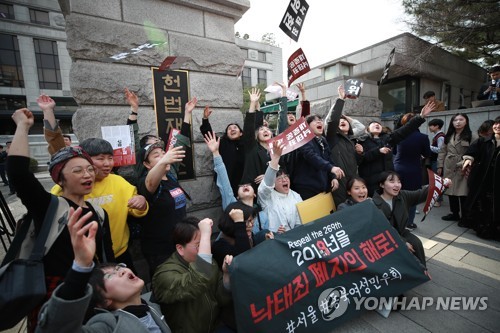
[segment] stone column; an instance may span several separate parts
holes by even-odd
[[[210,120],[215,131],[222,131],[227,123],[234,121],[242,123],[242,116],[239,110],[242,103],[242,84],[236,77],[244,62],[244,54],[234,43],[234,24],[250,6],[249,0],[220,0],[216,1],[200,0],[108,0],[104,1],[82,0],[58,0],[66,20],[67,48],[73,62],[70,74],[71,92],[80,106],[73,118],[73,128],[80,141],[90,137],[101,137],[100,126],[125,124],[130,110],[124,98],[123,89],[127,87],[138,95],[140,102],[139,116],[140,135],[156,132],[151,67],[158,67],[166,56],[187,56],[193,59],[183,65],[182,69],[189,70],[190,86],[190,97],[198,97],[198,106],[194,113],[192,122],[197,180],[183,182],[183,186],[193,199],[189,208],[190,214],[217,217],[215,212],[221,210],[216,204],[219,194],[212,177],[213,164],[211,155],[206,148],[199,131],[204,106],[209,105],[215,110]],[[154,33],[163,37],[167,42],[166,52],[162,52],[159,48],[149,49],[115,62],[109,62],[109,57],[149,42],[145,26],[146,21]]]

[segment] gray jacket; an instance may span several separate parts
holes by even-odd
[[[149,333],[148,329],[143,325],[137,317],[132,314],[122,310],[110,312],[106,310],[101,310],[88,321],[86,325],[82,325],[83,319],[92,295],[92,287],[87,285],[85,296],[79,299],[73,300],[64,300],[57,296],[58,291],[61,286],[56,288],[50,300],[43,305],[39,315],[39,321],[36,332],[55,332],[62,333],[66,332],[71,333],[80,332],[105,333],[109,332],[124,333]],[[164,321],[160,311],[157,305],[149,302],[150,314],[163,333],[171,333],[170,329]]]

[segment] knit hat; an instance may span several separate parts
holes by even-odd
[[[76,157],[80,157],[86,159],[92,166],[93,162],[91,158],[81,147],[77,146],[72,147],[66,147],[61,149],[53,155],[52,155],[49,166],[49,172],[53,181],[57,184],[60,180],[60,175],[62,170],[67,162],[71,159]]]

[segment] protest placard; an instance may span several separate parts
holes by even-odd
[[[119,166],[134,165],[136,164],[135,146],[133,130],[132,126],[126,125],[119,126],[102,126],[101,128],[102,138],[110,143],[113,149],[113,154],[114,166],[119,167]]]
[[[288,86],[290,86],[296,79],[305,74],[311,70],[306,57],[301,48],[300,48],[290,56],[288,60]]]
[[[380,84],[381,86],[388,77],[388,72],[394,56],[395,52],[395,48],[393,48],[389,55],[384,68],[382,76],[379,82],[379,86]]]
[[[423,210],[424,215],[420,221],[424,221],[427,215],[430,211],[439,197],[441,197],[445,190],[443,178],[436,174],[430,169],[427,169],[429,182],[429,186],[428,193],[425,204]]]
[[[315,135],[311,130],[305,119],[302,117],[293,124],[294,125],[289,126],[286,130],[277,136],[267,141],[269,151],[272,155],[272,148],[274,144],[283,144],[284,147],[282,151],[282,155],[286,154],[301,147],[313,139]]]
[[[408,249],[404,242],[382,213],[371,201],[366,201],[276,236],[274,240],[268,240],[234,258],[230,267],[231,279],[231,286],[239,332],[283,332],[287,333],[316,332],[329,332],[334,328],[360,314],[356,307],[356,301],[364,296],[383,297],[396,296],[429,280],[424,267]]]
[[[161,71],[157,68],[152,68],[153,80],[154,102],[157,124],[158,135],[167,143],[170,133],[174,129],[181,130],[184,118],[185,105],[189,100],[189,76],[187,71],[177,70],[169,70]],[[191,147],[186,147],[185,152],[185,157],[179,166],[178,177],[180,180],[195,179],[193,151]]]
[[[353,79],[348,79],[344,84],[345,97],[351,99],[355,99],[359,97],[363,86],[363,82],[362,81],[358,79],[352,78]]]
[[[298,41],[305,17],[307,13],[309,6],[305,0],[291,0],[283,17],[279,25],[280,29],[292,39],[296,42]]]

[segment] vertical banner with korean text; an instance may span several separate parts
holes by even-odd
[[[154,104],[157,122],[157,128],[158,134],[164,142],[168,142],[170,132],[174,129],[181,130],[183,122],[185,109],[185,105],[189,100],[189,75],[188,71],[178,70],[167,70],[161,71],[157,68],[152,68],[154,97]],[[186,147],[186,155],[180,166],[178,173],[179,180],[195,179],[193,151],[191,147]],[[190,133],[190,140],[192,137],[192,133]]]
[[[296,79],[305,74],[311,70],[306,57],[304,53],[300,47],[297,51],[296,51],[289,57],[287,66],[288,68],[288,86],[290,86]]]
[[[393,297],[430,280],[424,268],[415,256],[411,254],[404,242],[379,209],[370,201],[365,201],[279,235],[273,240],[268,240],[234,258],[230,266],[231,286],[239,332],[279,333],[330,332],[334,328],[362,313],[355,306],[365,297]]]
[[[388,78],[388,72],[392,62],[395,52],[395,46],[391,51],[384,67],[383,73],[379,82],[379,85],[382,85]]]
[[[424,215],[421,220],[421,222],[425,220],[426,217],[438,199],[440,197],[441,197],[445,190],[444,182],[443,178],[436,174],[430,169],[427,169],[429,182],[428,193],[425,204],[423,209]]]
[[[282,31],[292,39],[296,42],[298,41],[305,17],[307,13],[309,6],[305,0],[291,0],[283,17],[281,21],[279,26]]]

